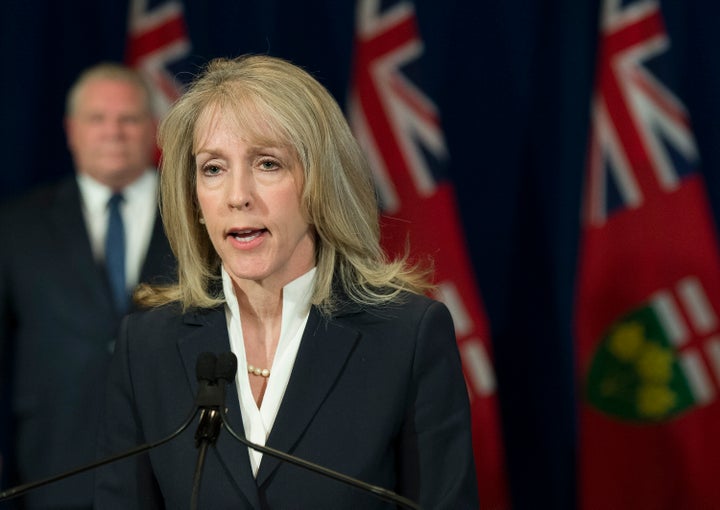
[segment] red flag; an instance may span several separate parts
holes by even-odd
[[[417,59],[424,52],[412,3],[404,1],[382,11],[377,0],[358,0],[353,80],[350,100],[349,117],[355,133],[370,159],[383,208],[383,244],[389,253],[403,253],[408,232],[414,257],[430,256],[434,259],[438,298],[448,305],[455,322],[456,332],[471,400],[474,450],[482,508],[488,510],[503,510],[509,508],[497,399],[487,323],[467,252],[451,185],[436,178],[431,169],[430,159],[440,165],[447,161],[446,149],[437,109],[430,99],[410,81],[400,68]]]
[[[627,2],[607,0],[603,3],[584,207],[577,316],[578,370],[581,379],[579,492],[582,509],[705,509],[720,507],[720,486],[715,479],[720,467],[720,440],[715,432],[720,426],[720,406],[717,399],[720,379],[720,324],[717,307],[720,297],[720,253],[702,178],[698,171],[699,159],[687,112],[682,103],[663,83],[667,76],[651,71],[651,63],[664,58],[667,72],[669,42],[658,0]]]
[[[147,77],[152,85],[158,93],[155,99],[158,103],[159,113],[164,114],[172,103],[182,94],[184,87],[166,68],[169,63],[183,59],[189,54],[190,44],[185,23],[182,3],[174,0],[160,2],[149,6],[149,0],[133,0],[131,6],[128,40],[126,51],[126,61],[129,65],[139,68]]]
[[[184,85],[168,68],[169,64],[182,60],[188,56],[191,48],[184,17],[183,6],[181,1],[131,0],[125,61],[128,65],[136,68],[145,76],[153,91],[153,105],[155,114],[161,117],[167,112],[174,101],[179,98],[184,90]],[[155,159],[159,161],[159,149]]]

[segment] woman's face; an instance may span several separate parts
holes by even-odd
[[[259,144],[251,142],[248,135],[216,110],[202,115],[195,132],[196,191],[199,204],[211,242],[222,260],[225,269],[240,289],[252,281],[273,289],[280,288],[314,267],[314,239],[312,231],[301,208],[300,197],[303,184],[303,172],[300,162],[292,149],[276,144]]]

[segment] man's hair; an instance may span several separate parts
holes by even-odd
[[[143,76],[137,71],[124,65],[113,62],[102,62],[84,70],[74,82],[67,93],[65,107],[65,114],[69,116],[73,114],[76,110],[78,105],[79,97],[84,87],[90,82],[99,79],[104,79],[121,82],[125,82],[135,86],[139,90],[143,92],[146,99],[146,108],[148,113],[152,114],[152,90]]]

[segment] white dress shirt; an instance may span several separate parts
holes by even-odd
[[[262,402],[259,409],[251,391],[249,377],[260,377],[248,373],[240,313],[231,278],[223,268],[222,273],[223,286],[226,303],[225,311],[231,349],[238,359],[238,371],[236,382],[245,433],[249,441],[264,446],[271,430],[287,386],[309,314],[311,297],[316,269],[314,268],[288,284],[283,288],[281,330],[279,340]],[[249,453],[253,475],[256,476],[263,454],[249,448]]]
[[[120,207],[124,226],[126,249],[125,259],[126,263],[126,284],[129,292],[139,282],[140,274],[153,232],[157,208],[158,175],[156,170],[150,168],[141,177],[121,191],[124,198]],[[104,261],[105,241],[109,212],[107,204],[114,191],[86,174],[78,174],[77,179],[82,199],[83,212],[94,257],[99,262]]]

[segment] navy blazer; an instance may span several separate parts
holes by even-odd
[[[471,440],[469,404],[450,314],[444,305],[421,295],[407,295],[402,303],[372,308],[348,308],[328,319],[312,307],[289,382],[267,442],[269,446],[395,492],[420,503],[425,510],[479,508]],[[220,353],[230,350],[224,308],[183,313],[172,305],[131,315],[125,320],[110,370],[100,444],[101,457],[165,437],[178,428],[193,407],[197,386],[195,369],[198,355],[205,351]],[[252,474],[247,449],[223,429],[216,444],[208,451],[200,493],[200,509],[384,509],[396,507],[356,488],[264,455],[255,479]],[[197,451],[193,442],[197,420],[182,435],[146,454],[99,469],[96,474],[96,509],[185,509],[190,501]],[[232,429],[244,433],[236,386],[230,384],[226,404]],[[240,370],[239,377],[247,377],[246,371]]]
[[[17,483],[45,478],[92,461],[95,455],[98,420],[107,368],[121,320],[113,306],[112,295],[104,270],[94,259],[82,212],[80,192],[74,174],[54,185],[35,191],[30,195],[4,205],[0,217],[0,364],[14,376],[10,384],[3,369],[0,390],[1,400],[11,403],[15,429],[13,444],[17,455]],[[32,492],[27,498],[27,508],[66,508],[92,505],[93,485],[91,472]],[[148,281],[157,277],[174,278],[175,264],[158,215],[141,274],[141,280]],[[14,392],[9,395],[8,384]]]

